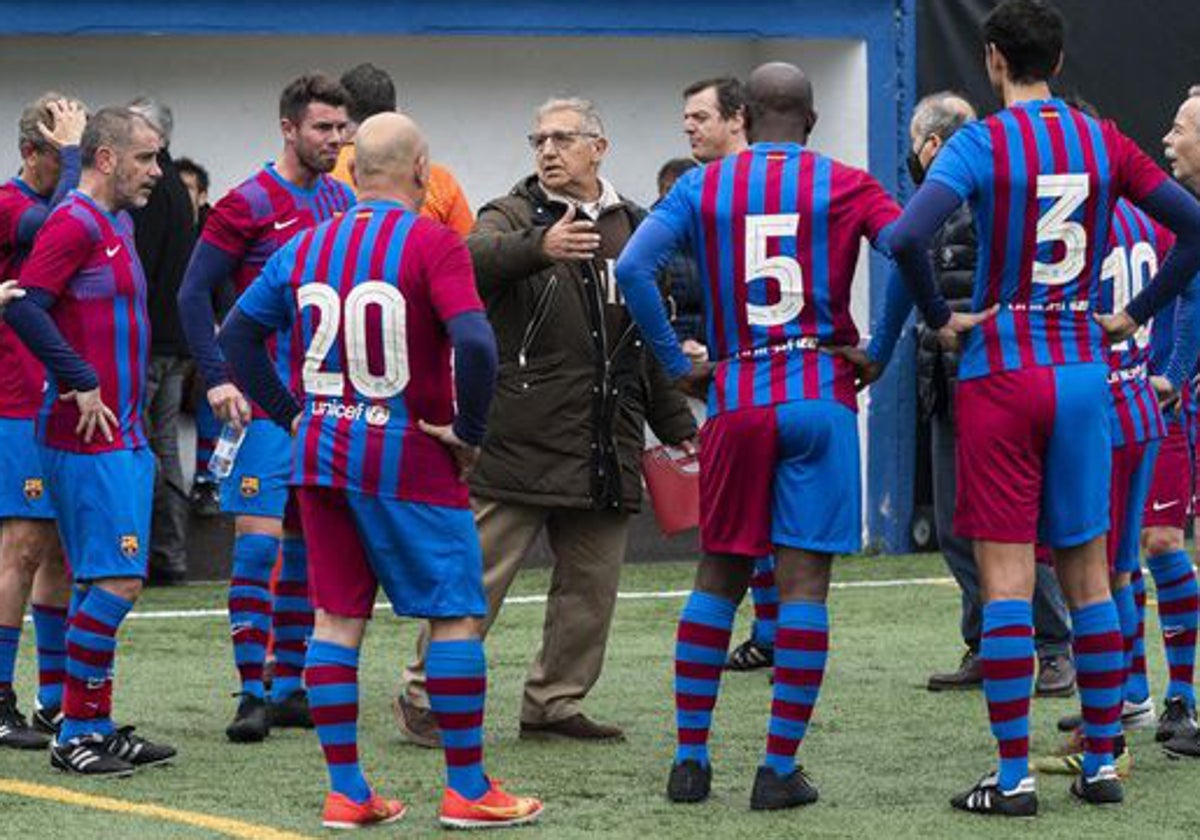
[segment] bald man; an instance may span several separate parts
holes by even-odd
[[[278,251],[236,305],[219,340],[252,399],[296,440],[292,478],[309,549],[310,587],[317,618],[304,669],[310,706],[332,782],[321,819],[327,828],[351,828],[399,820],[406,806],[372,791],[357,760],[358,655],[378,587],[383,587],[396,614],[430,619],[432,630],[427,662],[430,705],[443,735],[448,781],[441,804],[441,824],[459,828],[494,827],[534,822],[543,808],[538,800],[508,794],[483,773],[482,752],[486,665],[478,622],[486,613],[481,554],[464,480],[479,457],[496,370],[495,341],[476,291],[470,258],[458,235],[439,223],[418,215],[428,183],[429,150],[418,125],[406,116],[387,112],[367,119],[358,130],[352,171],[360,201],[344,215],[297,235]],[[276,375],[265,350],[268,337],[298,322],[305,359],[299,404]]]

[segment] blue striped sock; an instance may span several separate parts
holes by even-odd
[[[125,617],[133,607],[133,602],[92,585],[73,617],[66,636],[67,656],[67,675],[63,706],[64,718],[58,741],[64,743],[78,737],[91,734],[107,735],[113,732],[111,716],[112,678],[116,646],[116,634]]]
[[[818,697],[826,666],[828,651],[828,612],[824,603],[796,601],[780,605],[778,633],[776,638],[773,695],[764,766],[771,768],[780,776],[790,775],[795,769],[795,754],[805,735]]]
[[[275,586],[271,617],[274,636],[275,667],[271,690],[272,702],[283,702],[289,696],[302,688],[301,677],[305,665],[307,648],[313,627],[314,615],[307,588],[307,558],[305,545],[302,536],[289,534],[284,536],[282,544],[282,562]]]
[[[1155,581],[1159,616],[1169,674],[1169,681],[1166,697],[1182,697],[1190,708],[1195,708],[1196,702],[1193,684],[1197,635],[1198,613],[1200,605],[1196,571],[1188,554],[1182,550],[1148,558],[1148,566]]]
[[[1141,702],[1149,698],[1150,694],[1145,657],[1145,618],[1146,596],[1145,580],[1141,568],[1137,568],[1131,575],[1130,587],[1136,611],[1136,630],[1130,658],[1130,671],[1126,679],[1126,699],[1135,702]]]
[[[234,660],[240,679],[242,693],[262,699],[264,695],[262,674],[270,625],[271,604],[269,586],[269,579],[279,548],[279,539],[263,534],[240,534],[235,539],[228,605]]]
[[[1133,689],[1131,682],[1133,675],[1133,665],[1134,647],[1137,635],[1138,615],[1132,586],[1128,585],[1112,591],[1113,601],[1117,609],[1123,646],[1122,657],[1124,676],[1123,699],[1132,699]],[[1139,702],[1146,697],[1136,698],[1135,702]]]
[[[1092,777],[1103,765],[1112,764],[1116,740],[1122,733],[1120,718],[1122,697],[1124,692],[1122,639],[1117,608],[1110,599],[1071,612],[1072,640],[1083,719],[1085,736],[1083,774]]]
[[[66,610],[60,607],[34,604],[31,610],[35,631],[39,677],[39,687],[37,697],[38,705],[43,708],[61,706],[66,664],[66,641],[67,619]]]
[[[483,730],[486,690],[486,659],[481,639],[447,641],[431,641],[427,656],[427,689],[431,708],[442,734],[448,786],[468,800],[478,799],[488,791],[489,786],[483,767]]]
[[[15,671],[15,665],[22,626],[14,626],[0,625],[0,690],[11,690]]]
[[[305,675],[311,714],[326,761],[332,790],[358,803],[367,802],[372,791],[362,772],[358,757],[357,740],[359,650],[314,638],[308,646]]]
[[[752,637],[755,643],[761,647],[770,648],[774,647],[780,606],[779,592],[775,581],[775,559],[773,555],[767,555],[756,560],[751,584],[751,588],[755,617],[752,629]]]
[[[685,604],[678,624],[675,654],[675,697],[677,728],[677,743],[675,763],[693,759],[706,767],[709,763],[708,742],[712,719],[737,607],[732,601],[705,592],[693,591]]]
[[[1034,680],[1034,647],[1031,603],[1020,600],[1001,600],[984,604],[980,657],[983,673],[984,692],[993,734],[998,743],[999,754],[998,783],[1002,791],[1013,790],[1029,773],[1028,759],[1029,745],[1029,708]]]

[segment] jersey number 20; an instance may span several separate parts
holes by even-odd
[[[339,293],[329,286],[316,283],[302,285],[297,293],[300,310],[312,305],[319,314],[319,322],[305,356],[303,367],[303,385],[308,394],[335,397],[343,397],[346,374],[357,392],[368,399],[391,399],[403,391],[410,378],[406,338],[406,307],[402,294],[395,286],[379,281],[368,281],[357,286],[348,294],[343,305]],[[372,305],[380,309],[379,334],[383,345],[379,357],[384,365],[382,373],[373,373],[370,369],[367,342],[367,312]],[[326,359],[342,330],[345,334],[345,373],[322,369]]]

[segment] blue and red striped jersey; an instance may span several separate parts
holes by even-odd
[[[346,211],[355,201],[355,196],[348,186],[328,175],[320,175],[310,189],[303,189],[286,181],[270,162],[255,174],[231,190],[214,205],[206,219],[201,239],[235,258],[239,262],[232,279],[235,292],[240,294],[252,283],[275,252],[297,234]],[[298,388],[297,373],[294,363],[293,336],[283,332],[276,337],[271,351],[281,378],[295,394]],[[266,419],[266,413],[254,405],[254,417]]]
[[[54,209],[39,232],[20,274],[21,285],[46,290],[57,298],[50,312],[65,341],[98,373],[101,398],[117,417],[118,425],[112,444],[97,433],[89,445],[74,432],[80,416],[75,401],[62,401],[52,377],[38,422],[39,439],[50,448],[86,453],[142,448],[148,444],[143,423],[150,330],[146,301],[146,281],[135,246],[132,221],[126,213],[111,215],[83,193],[76,190]]]
[[[1092,317],[1098,306],[1100,268],[1109,245],[1110,220],[1118,197],[1141,201],[1164,181],[1167,176],[1110,122],[1096,120],[1054,99],[1020,103],[958,130],[938,155],[927,178],[951,189],[973,209],[979,245],[973,306],[980,311],[999,303],[1000,313],[966,335],[959,375],[966,379],[1036,366],[1103,361],[1101,330]]]
[[[461,313],[483,310],[467,248],[453,231],[394,202],[374,201],[357,205],[342,216],[301,233],[277,252],[237,304],[246,315],[275,330],[294,328],[304,356],[299,378],[304,408],[294,449],[293,484],[332,487],[399,499],[459,507],[468,505],[467,488],[448,449],[418,428],[417,420],[448,425],[454,418],[451,346],[445,323]]]
[[[0,389],[0,417],[19,419],[31,419],[37,416],[43,402],[44,370],[42,364],[7,325],[0,320]],[[0,187],[0,280],[17,277],[23,262],[28,255],[28,245],[22,247],[18,240],[18,227],[25,212],[39,205],[46,206],[47,198],[38,194],[21,179],[15,177]]]
[[[698,262],[704,291],[707,346],[717,368],[709,397],[709,414],[804,399],[833,399],[857,411],[854,368],[845,360],[818,351],[820,345],[856,345],[860,336],[850,313],[851,287],[863,237],[875,242],[883,228],[899,216],[899,207],[871,175],[792,143],[757,143],[746,150],[686,173],[650,216],[668,226],[680,242],[689,244]]]
[[[1111,223],[1110,247],[1101,266],[1100,312],[1107,314],[1123,310],[1156,273],[1174,241],[1173,235],[1124,198],[1117,202]],[[1150,384],[1151,328],[1147,325],[1139,329],[1133,338],[1112,347],[1109,354],[1111,400],[1110,415],[1114,447],[1158,439],[1165,436],[1166,428],[1156,395]],[[1152,322],[1156,333],[1165,310]],[[1173,331],[1169,326],[1164,329],[1173,336]]]

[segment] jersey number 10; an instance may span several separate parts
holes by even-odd
[[[405,300],[397,287],[380,281],[369,281],[354,287],[343,301],[336,290],[319,282],[302,285],[297,294],[299,308],[314,307],[319,315],[319,321],[305,356],[302,374],[304,388],[307,394],[342,398],[347,374],[356,392],[368,399],[391,399],[404,391],[410,377],[407,355]],[[371,306],[379,307],[379,334],[382,344],[378,355],[384,365],[382,373],[373,373],[370,368],[367,341],[367,313]],[[345,334],[345,373],[322,369],[342,330]]]

